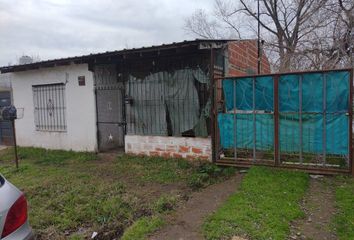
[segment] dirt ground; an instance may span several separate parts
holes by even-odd
[[[199,192],[193,193],[191,197],[184,205],[179,207],[174,214],[167,217],[167,222],[166,226],[150,237],[150,240],[167,240],[171,239],[182,240],[187,240],[191,239],[196,240],[203,239],[201,232],[201,226],[205,218],[214,211],[232,194],[236,191],[240,184],[242,179],[242,175],[238,173],[237,175],[228,180],[208,187]]]
[[[312,176],[310,181],[310,185],[304,199],[301,204],[302,208],[307,216],[291,224],[291,233],[289,239],[302,239],[325,240],[333,240],[337,239],[336,235],[332,232],[331,222],[332,218],[335,214],[336,210],[334,204],[335,198],[334,194],[335,182],[333,177]]]

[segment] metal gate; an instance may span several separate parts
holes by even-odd
[[[96,105],[97,112],[98,146],[100,151],[105,151],[115,149],[119,149],[124,147],[125,123],[124,94],[125,96],[124,83],[120,79],[117,73],[115,65],[100,65],[95,67],[94,73],[95,77]]]
[[[12,125],[10,121],[0,121],[0,145],[12,145],[13,143],[13,134]],[[8,91],[3,91],[5,92],[0,92],[0,107],[8,106],[11,105],[11,93]]]
[[[327,173],[342,172],[353,172],[352,146],[352,102],[353,74],[351,70],[339,70],[251,76],[243,77],[231,77],[219,79],[222,83],[222,95],[217,100],[217,120],[214,149],[217,163],[241,166],[262,165],[291,168],[298,168],[313,172]]]

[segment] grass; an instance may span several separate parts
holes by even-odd
[[[146,236],[152,233],[161,227],[164,223],[163,219],[159,217],[143,217],[135,222],[134,224],[127,229],[121,239],[122,240],[144,240]]]
[[[299,204],[308,186],[309,179],[307,174],[298,172],[281,170],[270,169],[265,167],[252,167],[242,182],[240,190],[229,198],[225,204],[218,209],[215,213],[208,217],[203,226],[203,232],[206,239],[228,239],[234,236],[243,236],[252,239],[286,239],[290,231],[289,224],[291,221],[304,216],[304,214],[300,208]]]
[[[154,211],[158,213],[162,213],[172,211],[175,207],[178,201],[178,198],[175,196],[166,195],[162,195],[154,204],[153,207]]]
[[[338,212],[334,219],[334,223],[339,239],[354,239],[354,179],[350,178],[340,177],[339,185],[336,189],[336,193],[335,197],[336,201],[336,205]]]
[[[233,171],[226,168],[211,167],[210,164],[192,164],[185,160],[173,159],[169,160],[153,157],[135,157],[126,155],[109,159],[99,159],[95,153],[49,150],[38,148],[19,148],[20,164],[19,170],[15,169],[13,161],[13,149],[0,151],[0,172],[15,185],[24,191],[29,202],[29,220],[38,235],[38,239],[88,239],[94,231],[99,233],[95,239],[111,239],[121,237],[127,228],[132,226],[130,231],[143,233],[151,231],[139,227],[146,217],[151,219],[173,209],[182,200],[179,196],[221,180],[231,175]],[[158,190],[167,185],[170,191]],[[152,229],[154,225],[147,228]]]

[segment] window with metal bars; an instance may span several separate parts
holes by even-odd
[[[37,131],[45,131],[62,132],[67,130],[66,119],[66,112],[65,89],[65,85],[61,83],[59,84],[36,85],[32,86],[34,103],[34,116],[35,126]]]

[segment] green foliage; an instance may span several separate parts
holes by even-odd
[[[173,210],[176,206],[178,199],[174,196],[166,195],[162,195],[156,202],[153,207],[153,210],[158,213],[162,213],[167,212]]]
[[[208,163],[204,163],[199,166],[194,173],[188,179],[188,186],[195,190],[214,183],[221,179],[224,179],[229,177],[235,174],[235,168],[227,167],[220,167],[213,164]]]
[[[29,202],[29,217],[30,223],[41,239],[61,239],[65,238],[80,239],[87,239],[86,233],[93,231],[111,233],[107,238],[118,238],[130,224],[143,216],[164,213],[174,209],[180,198],[174,195],[166,196],[159,193],[152,197],[140,193],[142,186],[148,189],[150,183],[155,187],[165,183],[182,187],[187,186],[190,178],[200,174],[202,167],[192,164],[186,160],[178,159],[167,159],[152,157],[136,157],[125,155],[118,157],[114,160],[100,159],[93,153],[55,150],[49,150],[38,148],[21,148],[19,149],[20,161],[20,168],[16,170],[13,160],[13,149],[0,150],[0,172],[10,181],[24,191]],[[203,186],[221,179],[226,176],[215,174],[210,174],[211,179],[203,178]],[[84,232],[75,232],[83,228]],[[70,235],[63,235],[68,231]],[[207,172],[216,172],[211,170]]]
[[[18,149],[18,155],[21,160],[28,160],[33,161],[38,164],[55,165],[62,165],[73,161],[82,162],[88,161],[92,161],[97,159],[97,155],[92,152],[79,152],[59,150],[49,150],[42,148],[20,147]],[[8,148],[0,153],[0,162],[7,162],[14,159],[13,148]]]
[[[145,240],[147,235],[152,233],[162,226],[164,223],[163,219],[159,217],[142,217],[126,230],[122,238],[120,239],[125,240]]]
[[[242,182],[241,189],[230,197],[224,205],[218,209],[216,213],[210,216],[203,225],[203,231],[206,239],[227,239],[235,235],[241,236],[245,236],[252,239],[286,239],[289,232],[289,223],[294,220],[305,215],[301,210],[299,204],[308,186],[308,175],[303,173],[271,169],[263,167],[252,167]]]
[[[347,178],[341,177],[340,181],[341,183],[336,190],[336,206],[338,211],[334,219],[334,224],[337,231],[337,235],[339,238],[344,240],[349,239],[354,239],[354,178]]]
[[[156,182],[166,184],[185,180],[189,174],[193,172],[193,166],[185,160],[179,159],[174,160],[157,157],[141,157],[125,155],[117,158],[118,163],[115,168],[119,171],[130,171],[132,175],[133,175],[142,182]]]
[[[236,173],[234,168],[229,168],[219,167],[214,164],[202,162],[197,165],[194,165],[184,159],[168,159],[157,157],[146,157],[126,156],[126,155],[117,159],[118,162],[123,163],[116,166],[121,171],[130,171],[143,182],[156,182],[164,184],[171,183],[175,183],[181,181],[187,181],[189,186],[194,189],[197,189],[214,183],[220,180],[222,180]]]

